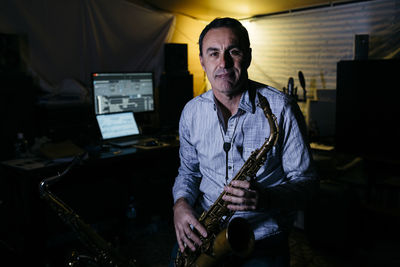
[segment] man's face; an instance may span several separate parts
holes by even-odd
[[[201,64],[211,84],[213,90],[226,95],[233,95],[241,90],[242,83],[247,76],[247,69],[250,63],[251,56],[250,51],[246,51],[241,47],[241,43],[237,35],[230,28],[222,27],[209,30],[203,40],[202,54],[200,57]]]

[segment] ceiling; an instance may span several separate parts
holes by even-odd
[[[208,21],[216,17],[223,17],[227,16],[234,17],[238,19],[243,19],[252,17],[284,12],[325,5],[330,5],[347,2],[355,2],[353,1],[342,1],[312,0],[142,0],[141,2],[149,6],[174,13],[186,15],[198,19]],[[139,2],[134,0],[130,0],[133,2]]]

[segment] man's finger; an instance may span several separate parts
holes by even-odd
[[[246,181],[242,181],[236,180],[234,181],[232,181],[231,185],[235,187],[246,189],[250,189],[250,184],[251,186],[250,182]]]
[[[196,244],[200,246],[202,243],[201,239],[193,232],[192,231],[188,231],[190,232],[186,233],[186,237],[191,240]]]
[[[223,189],[227,192],[232,195],[239,196],[239,197],[243,197],[245,194],[245,190],[243,189],[239,189],[234,187],[228,186],[227,186]]]
[[[228,209],[236,211],[242,211],[251,210],[255,210],[256,208],[256,206],[254,205],[241,205],[229,204],[227,207]]]
[[[178,230],[176,228],[176,235],[179,248],[182,253],[184,250],[184,245],[182,241],[180,236],[181,236]]]
[[[203,225],[201,225],[199,221],[195,220],[193,220],[191,224],[203,237],[207,237],[207,233],[206,230]]]
[[[193,251],[195,251],[196,248],[195,247],[193,242],[185,235],[183,235],[182,238],[183,242]]]

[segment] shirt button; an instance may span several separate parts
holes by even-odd
[[[232,169],[232,166],[229,166],[228,169]]]

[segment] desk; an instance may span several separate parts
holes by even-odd
[[[68,175],[50,187],[50,190],[66,203],[88,224],[95,226],[106,240],[123,234],[127,206],[133,197],[137,206],[138,220],[146,221],[152,215],[163,216],[171,212],[172,202],[172,185],[178,169],[179,161],[177,144],[160,148],[161,149],[142,150],[134,148],[120,149],[111,148],[109,152],[91,153],[88,159],[71,170]],[[1,186],[2,194],[1,217],[6,219],[1,221],[1,231],[2,240],[7,246],[13,260],[26,260],[22,265],[27,264],[41,266],[52,260],[51,255],[65,246],[76,245],[75,239],[71,232],[39,196],[38,186],[41,180],[63,171],[67,163],[50,163],[45,166],[28,170],[24,169],[11,167],[5,164],[1,164]]]
[[[306,229],[310,243],[318,247],[327,246],[348,253],[359,247],[366,249],[375,247],[378,242],[398,242],[400,235],[400,177],[398,173],[400,162],[382,158],[358,157],[340,153],[314,150],[314,159],[321,179],[320,190],[315,201],[311,203],[306,222]]]

